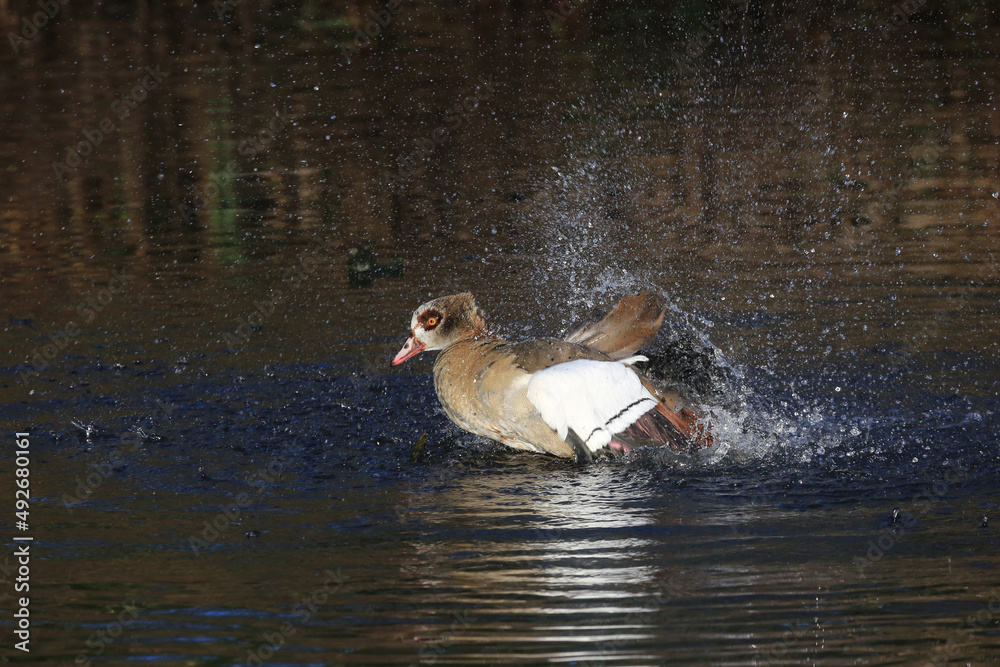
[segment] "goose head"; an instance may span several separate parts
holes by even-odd
[[[410,336],[403,347],[392,361],[392,365],[398,365],[424,351],[442,350],[464,339],[484,334],[486,330],[484,318],[471,293],[463,293],[438,298],[423,304],[414,311],[411,319]]]

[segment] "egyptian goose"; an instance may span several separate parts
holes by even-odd
[[[426,350],[441,350],[434,364],[435,389],[448,417],[461,428],[520,449],[590,462],[599,451],[628,452],[634,446],[667,445],[676,450],[688,451],[712,445],[711,432],[698,421],[700,415],[684,405],[678,391],[655,385],[634,366],[648,358],[634,354],[657,334],[664,317],[666,300],[657,292],[647,291],[623,299],[604,319],[578,327],[563,340],[543,339],[508,343],[488,330],[482,313],[469,293],[446,296],[422,304],[412,315],[409,339],[391,362],[396,366]]]

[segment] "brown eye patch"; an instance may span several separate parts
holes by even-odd
[[[434,309],[430,309],[420,314],[418,318],[418,323],[426,330],[431,330],[439,325],[443,318],[442,314],[438,311]]]

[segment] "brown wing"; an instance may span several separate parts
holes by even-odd
[[[714,442],[711,432],[698,422],[698,414],[684,408],[677,413],[658,408],[647,413],[621,433],[616,434],[616,438],[634,446],[656,446],[667,445],[673,450],[688,453],[711,446]]]
[[[561,363],[582,359],[589,359],[605,361],[610,360],[607,355],[588,346],[556,339],[537,339],[515,343],[505,343],[504,351],[511,356],[518,367],[529,373],[533,373]]]
[[[626,431],[626,436],[630,435],[629,430],[634,431],[631,435],[643,435],[657,442],[670,445],[675,450],[693,451],[702,448],[711,447],[714,441],[711,431],[701,422],[702,415],[685,404],[678,391],[656,387],[647,378],[640,376],[644,386],[658,401],[657,407],[645,415]]]
[[[586,346],[603,353],[612,359],[617,360],[632,355],[655,337],[663,321],[667,304],[665,297],[657,292],[649,290],[623,298],[610,313],[598,321],[586,323],[578,327],[565,338],[566,341]]]

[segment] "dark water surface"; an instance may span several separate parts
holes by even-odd
[[[643,8],[627,4],[419,4],[406,0],[366,44],[355,37],[386,3],[68,3],[32,37],[0,48],[0,290],[0,404],[5,426],[0,475],[7,540],[0,594],[3,656],[41,664],[446,664],[979,665],[1000,663],[999,337],[1000,113],[997,108],[1000,18],[986,2],[736,4],[681,2]],[[414,308],[429,297],[470,289],[506,336],[556,335],[631,290],[653,284],[672,302],[658,349],[705,348],[725,380],[712,399],[719,437],[715,448],[688,460],[649,450],[587,467],[512,451],[457,431],[440,412],[430,378],[431,354],[390,370]],[[15,650],[14,535],[31,535],[30,654]],[[13,528],[16,431],[30,431],[30,528]],[[349,282],[348,251],[363,244],[404,271],[358,286]],[[12,1],[6,33],[17,34],[37,5]],[[410,450],[427,433],[426,454],[414,463]]]

